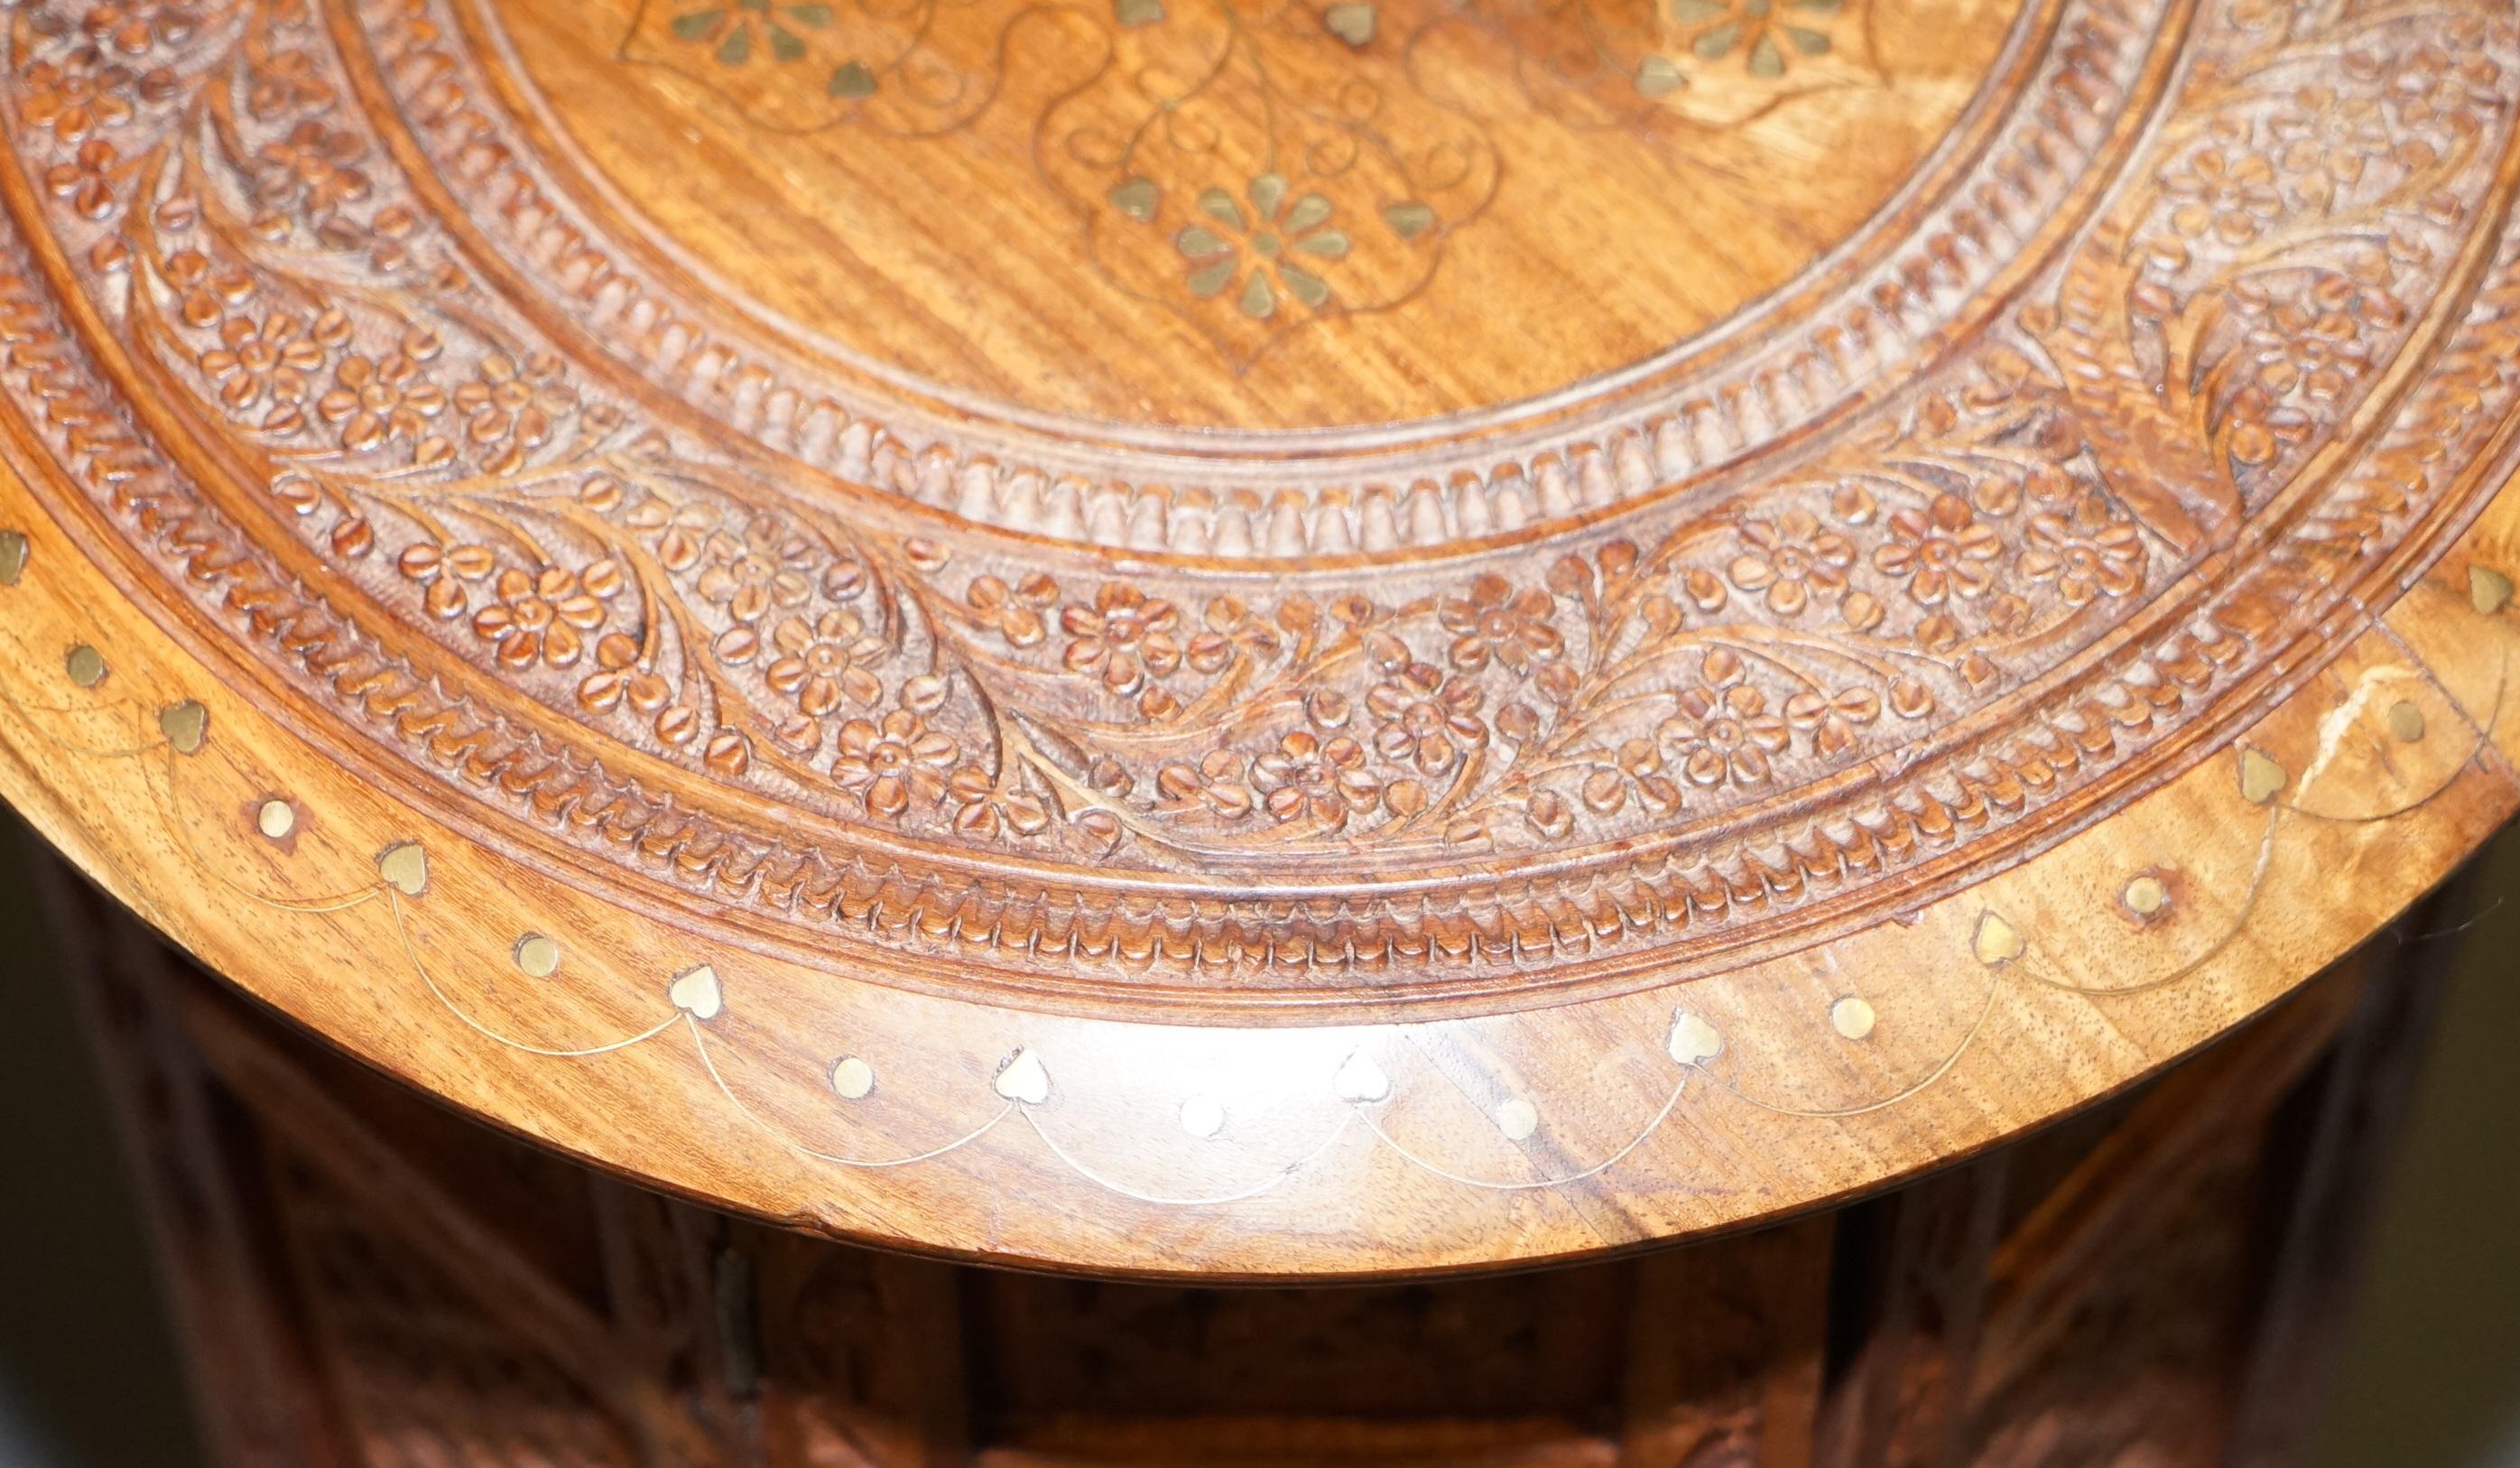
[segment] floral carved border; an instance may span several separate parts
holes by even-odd
[[[1651,539],[1570,535],[1538,571],[1431,569],[1378,596],[1332,590],[1255,606],[1078,562],[1021,574],[979,542],[896,534],[766,487],[579,361],[546,350],[393,194],[381,164],[289,100],[338,82],[287,47],[244,45],[222,90],[164,91],[174,147],[127,156],[128,123],[34,70],[84,33],[18,35],[22,218],[43,198],[45,271],[20,266],[0,305],[9,392],[71,477],[168,571],[370,728],[587,853],[891,950],[977,951],[999,966],[970,980],[1071,994],[1224,988],[1271,999],[1537,991],[1738,949],[1782,914],[1851,913],[1887,893],[2017,853],[2245,711],[2318,646],[2297,641],[2355,582],[2453,526],[2480,490],[2454,477],[2507,410],[2513,384],[2495,322],[2510,301],[2504,104],[2480,72],[2512,39],[2453,13],[2386,11],[2369,33],[2393,44],[2429,26],[2463,49],[2409,43],[2359,84],[2435,141],[2398,134],[2321,206],[2281,223],[2261,193],[2307,185],[2268,153],[2295,124],[2225,72],[2192,83],[2191,108],[2043,298],[1868,428],[1776,463],[1767,481]],[[2303,473],[2336,424],[2419,370],[2425,376],[2339,481]],[[2276,34],[2247,75],[2305,86],[2327,41]],[[2180,363],[2161,422],[2107,408],[2107,390]],[[247,474],[180,475],[153,439],[219,445]],[[62,321],[73,271],[83,311],[124,302],[85,345]],[[2196,477],[2146,479],[2137,448],[2183,445]],[[2340,215],[2389,227],[2335,251],[2315,228]],[[1369,890],[1329,875],[1363,857],[1392,878]],[[1219,898],[1261,874],[1287,896]],[[109,347],[143,391],[110,388]],[[2476,279],[2463,321],[2440,318]]]
[[[1080,543],[1199,557],[1280,559],[1451,548],[1587,519],[1740,467],[1774,443],[1892,388],[1882,370],[1911,363],[1915,345],[1965,332],[1987,295],[2091,198],[2081,170],[2125,146],[2161,88],[2150,42],[2181,25],[2182,7],[2100,0],[2028,9],[1979,102],[1918,192],[1882,212],[1865,245],[1767,307],[1733,321],[1702,349],[1631,382],[1591,385],[1520,424],[1512,410],[1367,450],[1332,435],[1309,445],[1299,471],[1282,446],[1216,457],[1213,435],[1111,446],[1112,424],[1034,423],[988,404],[930,404],[871,382],[836,344],[793,342],[780,327],[725,320],[722,303],[691,293],[688,262],[652,254],[642,224],[603,199],[586,168],[529,147],[498,98],[532,107],[490,14],[440,0],[380,0],[362,12],[379,81],[432,170],[460,193],[502,202],[476,220],[499,258],[603,349],[622,352],[653,385],[743,437],[851,485],[871,485],[977,524]]]

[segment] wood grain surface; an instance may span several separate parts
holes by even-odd
[[[873,1242],[1061,1268],[1230,1278],[1370,1275],[1568,1258],[1778,1217],[1962,1157],[2128,1084],[2259,1010],[2415,898],[2513,809],[2514,355],[2514,17],[2492,4],[1950,0],[943,5],[475,0],[17,5],[0,106],[0,792],[106,887],[243,988],[376,1066],[548,1145],[720,1206]]]

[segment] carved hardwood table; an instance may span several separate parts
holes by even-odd
[[[772,1240],[746,1219],[957,1260],[1200,1287],[1559,1262],[1789,1218],[1973,1156],[2130,1088],[2302,986],[2445,876],[2514,808],[2520,406],[2520,18],[2487,0],[11,0],[0,118],[0,794],[103,889],[260,1005],[426,1095]],[[1821,1272],[1869,1234],[1822,1221],[1643,1263],[1465,1289],[1553,1366],[1428,1392],[1433,1416],[1554,1421],[1598,1382],[1714,1369],[1660,1335],[1593,1336],[1594,1310],[1732,1311],[1768,1396],[1820,1378]],[[2358,1000],[2352,964],[2232,1043],[2259,1047],[2116,1102],[2102,1149],[2001,1208],[1946,1176],[1874,1230],[1918,1270],[1946,1234],[2048,1260],[2138,1139],[2225,1114],[2244,1155]],[[1046,1422],[1092,1394],[1050,1367],[1091,1335],[1053,1286],[990,1285],[990,1307],[936,1306],[937,1265],[851,1264],[890,1356],[950,1317]],[[266,1078],[265,1111],[327,1137],[410,1103],[202,987],[153,1064]],[[1546,1437],[1406,1436],[1339,1448],[1403,1461],[1559,1462]],[[576,1234],[558,1222],[477,1294],[567,1296]],[[1808,1449],[1655,1423],[1601,1462]],[[475,1138],[496,1157],[429,1197],[530,1199],[546,1158]],[[1375,1417],[1333,1374],[1221,1418]],[[1337,1309],[1250,1327],[1248,1339],[1342,1361]],[[1025,1462],[1105,1460],[1054,1431]],[[592,1328],[553,1305],[545,1347]]]

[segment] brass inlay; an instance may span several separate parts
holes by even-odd
[[[1037,1106],[1048,1099],[1051,1083],[1046,1068],[1035,1053],[1026,1048],[1019,1050],[998,1075],[995,1083],[996,1092],[1008,1100]]]
[[[2243,750],[2239,765],[2240,790],[2244,800],[2256,804],[2266,804],[2288,784],[2289,776],[2283,765],[2263,752],[2253,748]]]
[[[1973,951],[1980,962],[1991,967],[2002,965],[2019,957],[2025,946],[2023,937],[2009,922],[1994,911],[1988,910],[1982,914],[1973,939]]]
[[[2490,616],[2499,612],[2512,601],[2514,584],[2509,574],[2487,567],[2471,565],[2468,573],[2473,605],[2479,613]]]
[[[713,1020],[722,1010],[722,989],[718,978],[710,966],[703,964],[685,971],[674,978],[668,986],[667,998],[676,1008],[699,1022]]]
[[[1535,1106],[1527,1099],[1516,1097],[1504,1102],[1498,1109],[1496,1119],[1500,1131],[1509,1141],[1520,1143],[1536,1133],[1540,1117]]]
[[[21,578],[30,554],[29,542],[22,532],[15,530],[0,531],[0,586],[14,586]]]
[[[877,1079],[872,1065],[858,1056],[843,1056],[834,1064],[831,1077],[832,1089],[842,1099],[852,1101],[863,1099],[872,1092]]]
[[[1830,1021],[1836,1032],[1849,1040],[1864,1040],[1873,1030],[1877,1021],[1876,1011],[1869,1002],[1859,996],[1849,995],[1836,1000],[1830,1010]]]
[[[93,688],[104,680],[109,670],[103,655],[93,646],[81,644],[71,648],[65,661],[66,671],[74,684],[82,688]]]
[[[1179,1122],[1184,1131],[1192,1136],[1202,1139],[1213,1137],[1222,1129],[1226,1117],[1222,1104],[1210,1096],[1198,1095],[1188,1098],[1179,1112]]]
[[[256,827],[264,837],[276,841],[286,839],[295,828],[296,818],[293,807],[288,801],[276,798],[265,801],[258,808],[256,814]]]
[[[1324,13],[1325,24],[1331,33],[1349,45],[1362,48],[1371,41],[1374,32],[1377,17],[1375,6],[1369,3],[1347,3],[1332,6]]]
[[[1346,1061],[1333,1078],[1334,1091],[1342,1099],[1354,1102],[1375,1102],[1387,1098],[1393,1089],[1389,1078],[1371,1057],[1360,1051]]]
[[[198,702],[189,700],[163,708],[158,717],[158,727],[172,748],[179,754],[188,756],[197,753],[205,742],[208,726],[208,716],[205,708]]]
[[[2386,714],[2389,728],[2393,735],[2403,742],[2415,743],[2423,738],[2426,726],[2423,711],[2411,702],[2401,700],[2391,706]]]
[[[558,943],[551,938],[538,934],[526,934],[514,946],[513,955],[516,966],[529,977],[543,979],[552,977],[559,970],[562,955]]]
[[[2157,877],[2143,874],[2129,882],[2123,892],[2123,901],[2129,909],[2141,916],[2150,917],[2160,912],[2167,906],[2170,895],[2167,886]]]
[[[1685,1066],[1701,1064],[1719,1054],[1723,1045],[1722,1035],[1713,1026],[1692,1013],[1684,1010],[1677,1014],[1668,1036],[1667,1049],[1674,1061]]]
[[[389,847],[380,853],[377,864],[381,877],[406,896],[418,896],[425,891],[429,877],[426,853],[417,843],[403,842]]]

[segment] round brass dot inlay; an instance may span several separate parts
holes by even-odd
[[[2123,892],[2123,900],[2126,906],[2137,914],[2147,917],[2157,914],[2168,905],[2169,892],[2165,884],[2158,878],[2147,875],[2138,877],[2129,882]]]
[[[1220,1102],[1209,1096],[1200,1095],[1192,1097],[1183,1104],[1179,1116],[1179,1122],[1184,1131],[1192,1136],[1203,1139],[1213,1137],[1223,1128],[1226,1114]]]
[[[285,839],[294,830],[296,818],[293,806],[285,800],[273,799],[262,803],[256,813],[256,825],[262,836],[275,841]]]
[[[2387,713],[2388,726],[2393,734],[2403,742],[2413,743],[2423,739],[2426,726],[2422,711],[2411,702],[2401,700],[2392,705]]]
[[[558,943],[551,938],[537,934],[527,934],[519,939],[514,948],[513,955],[516,966],[529,977],[543,979],[552,977],[560,967],[562,956]]]
[[[873,1091],[876,1079],[875,1073],[870,1063],[856,1056],[844,1056],[833,1065],[831,1079],[833,1090],[842,1099],[852,1101],[863,1099]]]
[[[1539,1117],[1536,1107],[1526,1099],[1516,1097],[1502,1104],[1497,1111],[1497,1124],[1501,1132],[1508,1141],[1519,1142],[1527,1139],[1537,1131]]]
[[[68,676],[80,688],[93,688],[104,680],[109,670],[102,654],[91,645],[82,644],[70,649],[64,664]]]
[[[1866,1038],[1874,1029],[1877,1018],[1873,1005],[1861,997],[1851,995],[1838,999],[1830,1008],[1830,1021],[1837,1032],[1847,1039],[1858,1040]]]

